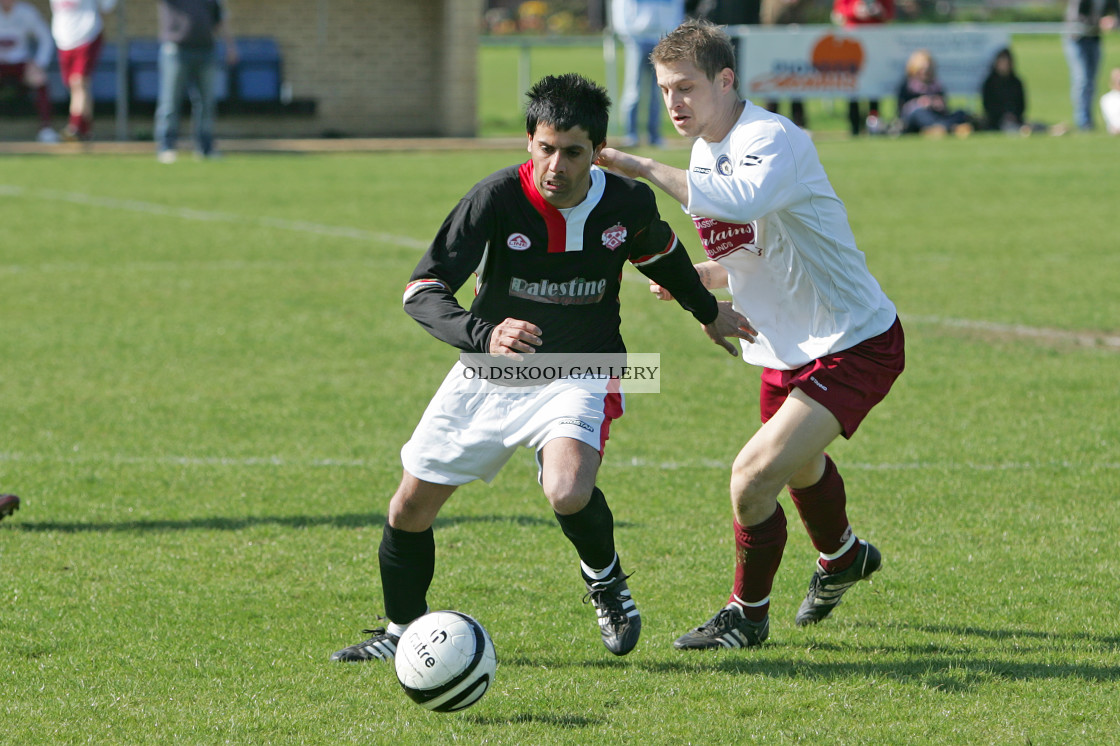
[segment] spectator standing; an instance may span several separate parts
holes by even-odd
[[[657,86],[649,56],[661,36],[675,28],[684,19],[684,0],[611,0],[611,26],[624,44],[624,83],[620,104],[626,129],[623,144],[629,148],[639,143],[639,112],[642,91],[647,92],[646,125],[649,145],[661,145],[660,123],[662,106],[660,92]]]
[[[1074,121],[1075,126],[1082,131],[1093,130],[1092,109],[1096,94],[1096,83],[1101,57],[1101,32],[1115,29],[1120,13],[1120,0],[1067,0],[1067,7],[1064,19],[1070,29],[1063,38],[1063,47],[1069,68]]]
[[[50,4],[52,15],[51,32],[57,49],[61,76],[70,93],[69,120],[63,131],[63,139],[70,141],[87,140],[91,137],[93,113],[92,76],[101,52],[104,26],[102,14],[110,12],[115,8],[118,0],[51,0]]]
[[[54,143],[59,141],[58,135],[51,126],[51,105],[47,84],[48,80],[46,72],[54,52],[50,29],[37,9],[23,0],[0,0],[0,87],[11,85],[28,90],[32,96],[40,125],[37,138],[40,142]]]
[[[158,15],[160,47],[159,62],[159,77],[160,83],[155,120],[155,136],[158,160],[163,163],[175,162],[181,108],[184,95],[188,91],[191,101],[192,127],[197,157],[208,158],[215,156],[214,145],[215,99],[214,84],[217,71],[216,46],[219,39],[224,41],[226,64],[231,67],[237,64],[237,50],[229,31],[225,0],[158,0]]]
[[[1110,78],[1110,90],[1101,97],[1100,104],[1101,111],[1107,132],[1112,135],[1120,135],[1120,67],[1111,69]]]
[[[895,13],[894,0],[835,0],[832,13],[833,22],[845,28],[855,28],[863,26],[886,24],[893,20]],[[858,99],[850,99],[849,104],[849,113],[850,131],[853,136],[859,136],[865,120]],[[868,101],[869,110],[865,121],[870,134],[880,134],[884,133],[879,115],[879,99],[872,99]]]

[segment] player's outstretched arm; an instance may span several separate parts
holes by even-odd
[[[704,287],[710,290],[728,287],[728,277],[726,269],[713,260],[693,265]],[[670,291],[654,281],[650,279],[650,292],[660,300],[671,301],[673,297]]]
[[[615,173],[634,179],[641,178],[647,180],[683,205],[688,205],[688,183],[686,171],[672,167],[649,158],[637,156],[607,147],[602,150],[596,162],[599,166]]]
[[[754,343],[757,332],[746,318],[732,307],[732,303],[728,301],[718,301],[719,314],[713,322],[703,325],[704,331],[712,341],[726,349],[733,356],[738,356],[738,349],[728,338],[744,339],[750,343]]]
[[[727,287],[727,270],[721,267],[718,262],[708,262],[693,264],[699,275],[704,287],[713,290]],[[673,295],[668,288],[664,288],[650,279],[650,291],[659,300],[673,300]]]

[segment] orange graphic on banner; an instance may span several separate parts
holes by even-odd
[[[831,72],[857,74],[862,67],[864,57],[863,48],[858,40],[851,38],[838,37],[832,34],[827,34],[816,43],[811,54],[811,62],[818,71],[826,73]]]
[[[827,90],[853,91],[858,88],[859,74],[864,62],[863,45],[856,39],[827,33],[816,42],[810,53],[809,65],[788,64],[775,67],[770,74],[750,81],[752,91],[764,90],[773,91],[798,91]]]

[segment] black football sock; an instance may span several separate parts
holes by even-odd
[[[394,623],[407,624],[427,611],[426,594],[434,575],[435,559],[434,533],[431,527],[422,532],[410,532],[394,528],[386,523],[379,549],[379,561],[386,616]]]
[[[589,567],[597,569],[607,569],[616,558],[613,531],[613,516],[601,490],[595,487],[587,505],[581,510],[569,515],[556,514],[557,519],[565,535],[575,547],[581,561]]]

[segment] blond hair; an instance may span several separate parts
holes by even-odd
[[[928,67],[931,76],[936,75],[936,64],[929,50],[925,49],[919,49],[911,54],[906,64],[906,73],[908,77],[913,77],[917,76],[923,66]]]

